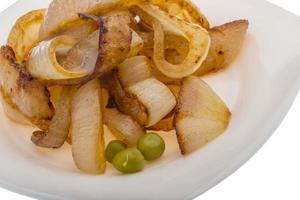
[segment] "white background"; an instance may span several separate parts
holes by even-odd
[[[260,199],[265,200],[269,199],[276,200],[300,200],[300,96],[299,94],[289,113],[281,125],[264,147],[247,163],[236,172],[220,184],[196,199],[197,200],[228,200],[249,200]],[[300,2],[297,0],[268,0],[270,1],[300,16]],[[31,198],[25,197],[0,188],[0,199],[11,200],[32,200]],[[15,0],[0,0],[0,12],[4,9],[15,2]]]

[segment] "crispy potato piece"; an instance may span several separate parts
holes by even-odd
[[[249,23],[247,20],[238,20],[210,29],[209,32],[211,39],[211,46],[207,57],[205,61],[200,68],[196,71],[194,75],[201,76],[206,74],[210,72],[217,71],[225,68],[232,63],[237,56],[243,44],[248,27]]]
[[[209,143],[225,131],[229,123],[231,116],[231,114],[227,106],[209,86],[199,78],[194,76],[191,76],[184,79],[180,92],[177,108],[174,119],[174,123],[179,144],[182,154],[188,154],[193,152]]]
[[[54,111],[47,88],[38,81],[32,78],[25,69],[24,67],[16,62],[14,53],[12,49],[8,46],[2,46],[0,52],[0,77],[1,91],[4,99],[10,99],[14,105],[12,106],[17,108],[34,124],[41,128],[45,128],[52,117],[54,113]]]
[[[40,9],[42,10],[35,10],[28,13],[18,19],[13,27],[10,32],[7,43],[10,47],[14,50],[16,58],[16,61],[21,62],[26,58],[30,50],[38,41],[39,30],[45,14],[45,9]]]

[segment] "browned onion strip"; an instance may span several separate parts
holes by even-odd
[[[44,128],[53,116],[53,107],[49,97],[49,93],[46,87],[37,80],[32,78],[29,73],[25,70],[24,66],[17,63],[14,52],[9,46],[2,46],[0,52],[0,88],[4,99],[9,99],[9,104],[16,108],[34,124],[39,127]]]
[[[114,136],[118,139],[123,141],[129,146],[134,146],[136,145],[138,140],[145,132],[144,128],[137,123],[133,118],[128,115],[123,114],[115,108],[105,108],[104,113],[104,121]]]
[[[69,129],[71,120],[71,103],[72,95],[73,91],[72,88],[66,87],[64,87],[61,92],[55,109],[55,114],[52,120],[48,129],[44,131],[38,131],[34,132],[31,138],[31,141],[38,146],[48,148],[58,148],[62,146],[67,138],[69,133]]]
[[[189,23],[183,20],[176,17],[173,17],[156,7],[150,4],[144,3],[133,7],[133,11],[145,22],[153,26],[154,34],[154,54],[153,56],[156,67],[165,75],[171,78],[182,78],[190,75],[194,73],[201,65],[207,56],[208,51],[210,46],[210,38],[207,30],[196,24]],[[186,47],[182,41],[187,41],[188,43],[189,50],[182,63],[178,64],[174,64],[170,63],[165,59],[165,55],[166,43],[168,37],[171,37],[170,41],[174,44],[178,46]]]
[[[97,62],[95,67],[93,71],[88,76],[81,78],[77,79],[67,80],[49,81],[48,84],[71,85],[83,84],[108,72],[116,67],[126,59],[131,52],[132,38],[132,29],[128,26],[131,22],[131,16],[125,11],[121,11],[119,12],[114,12],[107,16],[101,17],[90,15],[84,14],[80,14],[81,17],[87,19],[95,20],[99,25],[100,34],[98,42],[99,45]]]
[[[39,10],[34,10],[27,13],[18,19],[11,30],[8,38],[7,43],[14,51],[16,55],[16,59],[18,62],[22,62],[27,56],[30,50],[38,41],[39,30],[42,22],[45,15],[45,9],[41,9]]]
[[[73,71],[81,71],[83,70],[91,72],[94,70],[97,60],[98,56],[99,42],[98,44],[99,36],[99,30],[97,30],[90,35],[86,38],[83,39],[74,46],[61,61],[61,65],[66,69]]]
[[[140,102],[139,101],[135,95],[131,94],[124,89],[117,75],[113,74],[114,75],[110,75],[108,79],[107,77],[108,83],[109,91],[111,95],[115,98],[116,103],[119,109],[122,113],[125,113],[133,117],[133,119],[143,126],[147,125],[148,121],[148,115],[146,107]]]
[[[119,65],[117,73],[118,77],[119,77],[120,85],[128,96],[131,103],[135,101],[142,105],[146,110],[147,122],[140,125],[145,125],[148,127],[153,125],[162,119],[173,109],[176,104],[176,100],[174,96],[168,87],[153,77],[151,71],[149,60],[144,56],[137,56],[126,59],[122,64]],[[138,118],[131,112],[123,112],[130,115],[135,118]],[[115,98],[117,102],[121,101]],[[120,107],[120,102],[118,106],[121,109]]]
[[[203,30],[199,31],[201,28],[197,26],[189,24],[183,21],[173,18],[180,24],[186,28],[187,33],[191,39],[189,48],[191,49],[188,54],[182,63],[178,64],[172,64],[166,61],[165,56],[165,49],[164,40],[165,36],[162,25],[161,26],[160,22],[155,20],[153,23],[154,31],[154,61],[157,68],[164,74],[169,77],[174,78],[182,78],[193,74],[196,70],[200,68],[207,55],[209,49],[210,43],[210,39],[207,32]]]

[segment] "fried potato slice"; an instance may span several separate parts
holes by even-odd
[[[204,82],[199,77],[191,76],[184,79],[180,92],[177,109],[175,114],[174,123],[178,141],[182,154],[188,154],[193,152],[209,143],[225,131],[229,123],[231,116],[229,109],[216,93]]]
[[[28,73],[23,66],[17,63],[13,50],[8,46],[2,46],[0,50],[0,85],[2,94],[5,99],[10,99],[10,102],[14,104],[13,107],[17,108],[22,113],[34,124],[41,128],[46,128],[49,121],[53,117],[54,111],[47,88],[38,81],[32,78]]]
[[[225,68],[229,66],[234,60],[237,56],[240,51],[243,44],[248,27],[249,23],[247,20],[238,20],[219,26],[215,27],[209,30],[209,32],[211,39],[211,46],[207,57],[205,61],[200,68],[196,71],[194,75],[201,76],[211,72],[217,71]]]
[[[7,42],[8,45],[14,50],[16,58],[16,61],[21,62],[26,58],[28,54],[32,47],[36,46],[35,45],[38,41],[39,30],[43,20],[45,13],[45,9],[42,9],[38,10],[34,10],[26,14],[18,19],[13,27],[10,32]]]

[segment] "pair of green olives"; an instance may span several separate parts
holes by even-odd
[[[111,162],[115,168],[121,172],[126,173],[135,173],[140,171],[144,169],[145,164],[145,160],[152,161],[157,159],[162,156],[165,150],[165,143],[163,139],[158,134],[154,133],[147,133],[139,139],[137,144],[137,148],[127,148],[127,146],[124,142],[117,140],[111,141],[108,145],[105,152],[106,157],[107,161]]]

